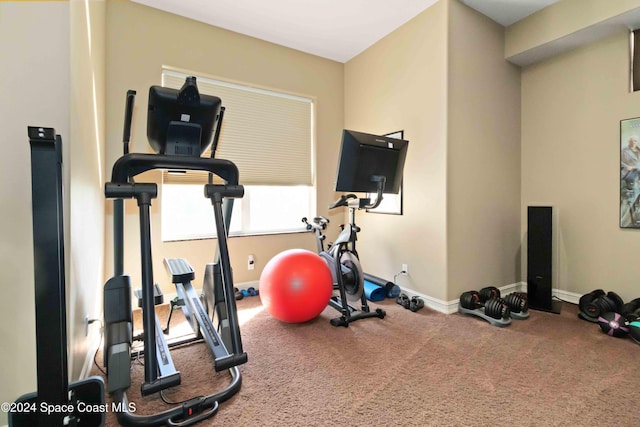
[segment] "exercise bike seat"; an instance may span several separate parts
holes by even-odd
[[[190,282],[195,279],[195,274],[193,269],[190,265],[186,259],[178,258],[168,259],[170,258],[165,258],[164,261],[167,271],[171,274],[172,278],[172,283],[176,284],[181,283],[186,283]]]

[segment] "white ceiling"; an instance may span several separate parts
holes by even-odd
[[[559,1],[560,0],[460,0],[465,4],[489,17],[504,26],[508,26],[528,16],[533,13]]]
[[[228,0],[132,0],[142,4],[253,37],[340,62],[346,62],[438,1],[435,0]],[[509,25],[559,0],[461,0],[466,4],[505,26]]]

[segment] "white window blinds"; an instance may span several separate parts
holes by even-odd
[[[310,99],[196,76],[199,93],[214,95],[222,99],[222,104],[225,108],[223,123],[215,157],[232,161],[237,165],[240,173],[240,183],[246,185],[313,185],[312,151],[313,137],[313,103]],[[164,183],[206,182],[207,174],[189,172],[185,174],[164,173]],[[178,89],[182,87],[187,74],[164,69],[162,74],[163,86]],[[203,155],[209,158],[210,150]]]

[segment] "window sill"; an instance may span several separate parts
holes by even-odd
[[[240,232],[236,231],[229,234],[229,238],[244,237],[267,236],[278,235],[282,235],[304,233],[310,233],[304,228],[299,228],[301,229],[278,231],[250,232]],[[165,243],[182,242],[186,241],[207,240],[212,240],[218,238],[213,235],[203,235],[201,236],[195,236],[175,238],[163,238],[161,242]]]

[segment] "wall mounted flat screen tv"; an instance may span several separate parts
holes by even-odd
[[[349,130],[343,130],[336,183],[336,191],[377,193],[378,183],[375,177],[385,177],[384,193],[398,194],[401,185],[408,144],[406,140],[398,139]]]

